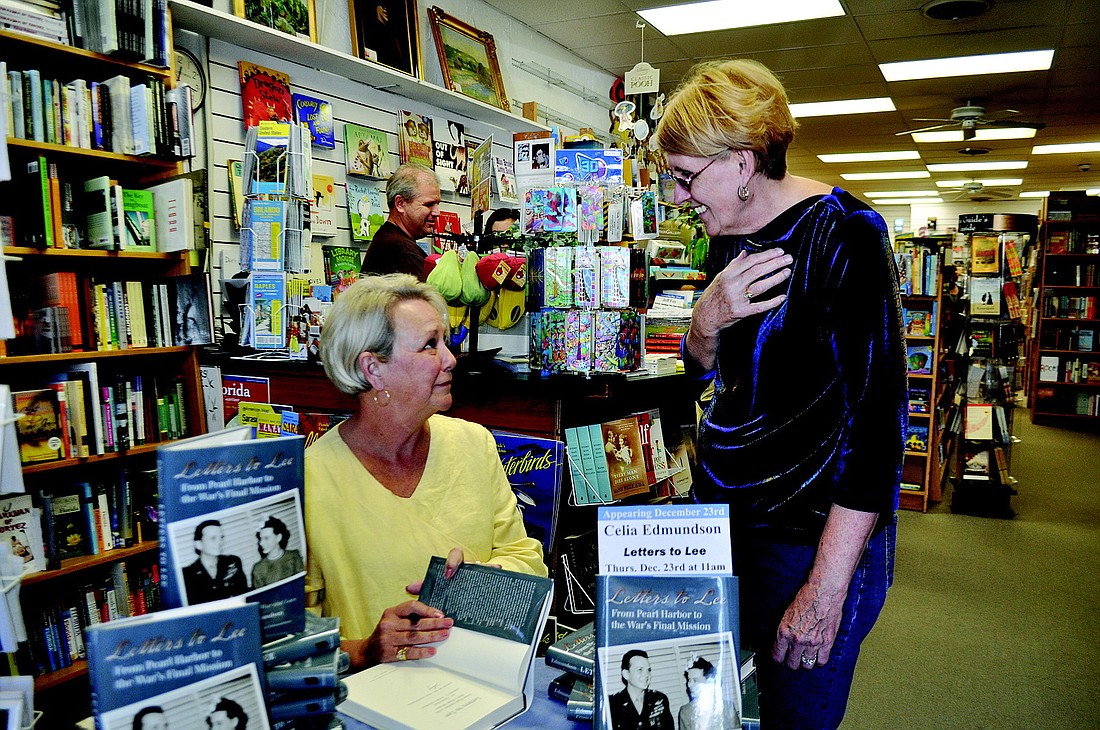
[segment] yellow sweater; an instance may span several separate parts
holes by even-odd
[[[506,569],[546,577],[540,542],[526,535],[515,498],[503,470],[493,438],[485,427],[437,414],[429,419],[431,442],[424,473],[414,493],[408,498],[398,497],[383,486],[364,468],[340,436],[340,426],[326,433],[305,452],[305,515],[308,551],[306,588],[308,604],[313,605],[319,597],[322,616],[339,616],[344,639],[369,638],[385,609],[411,599],[404,586],[423,578],[431,555],[446,556],[453,547],[462,547],[465,562],[495,563]]]

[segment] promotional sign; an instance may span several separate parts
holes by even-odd
[[[599,574],[643,574],[654,573],[709,574],[732,573],[732,557],[729,520],[729,505],[689,504],[685,505],[648,505],[599,507],[597,515]]]

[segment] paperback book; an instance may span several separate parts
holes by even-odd
[[[246,331],[247,341],[243,343],[257,349],[279,349],[285,347],[286,299],[286,277],[284,273],[255,271],[251,274],[249,289],[249,307],[246,313],[247,321]]]
[[[451,579],[444,578],[445,558],[432,557],[420,595],[420,600],[443,611],[456,622],[447,640],[438,645],[435,656],[415,661],[381,664],[347,678],[348,698],[338,709],[352,718],[378,727],[424,730],[494,727],[527,710],[534,699],[533,658],[552,602],[553,584],[551,580],[480,565],[463,564]]]
[[[13,392],[13,412],[19,418],[15,423],[21,461],[24,465],[58,460],[65,458],[64,438],[57,392],[50,388]]]
[[[218,719],[219,713],[246,721],[249,728],[269,729],[264,691],[259,608],[236,598],[98,623],[86,628],[86,643],[93,710],[99,730],[130,730],[143,724],[150,715],[162,722],[161,727],[193,727],[197,718]]]
[[[493,430],[493,434],[505,473],[517,498],[517,505],[522,515],[527,535],[542,541],[544,556],[552,556],[557,519],[557,507],[560,494],[564,457],[564,445],[561,441]]]
[[[316,236],[331,237],[336,235],[337,229],[335,214],[335,182],[333,176],[313,174],[312,178],[313,186],[313,195],[310,206],[311,222],[311,233]]]
[[[402,164],[411,163],[420,164],[430,169],[434,169],[432,117],[403,110],[397,113],[399,149],[399,157]]]
[[[122,189],[125,230],[122,249],[132,251],[157,252],[157,246],[154,201],[153,193],[148,190],[140,190]]]
[[[635,415],[601,424],[602,445],[596,457],[605,459],[608,468],[612,497],[616,500],[649,491],[650,484],[647,478],[647,472],[639,422]]]
[[[332,105],[330,101],[302,94],[292,94],[292,101],[296,122],[307,127],[310,132],[312,145],[328,149],[335,149],[335,143]]]
[[[33,506],[31,494],[0,494],[0,543],[22,560],[22,570],[24,574],[45,570],[47,560],[44,543],[40,510]]]
[[[654,727],[674,727],[674,716],[679,727],[736,728],[741,726],[741,692],[739,674],[738,582],[734,576],[630,575],[602,575],[597,577],[595,728],[610,730],[628,726],[629,718],[637,718],[634,697],[643,698]],[[689,696],[684,674],[702,669]]]
[[[467,153],[466,138],[463,125],[453,121],[447,121],[446,124],[435,125],[433,144],[434,165],[442,190],[465,194],[469,194],[469,182],[467,176]]]
[[[243,427],[187,439],[158,449],[160,569],[164,606],[187,606],[240,595],[260,605],[264,641],[303,630],[306,547],[302,506],[304,440],[300,435],[253,440],[251,428]]]

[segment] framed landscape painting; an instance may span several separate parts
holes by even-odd
[[[358,57],[379,63],[417,78],[420,77],[421,62],[417,6],[415,0],[348,0],[353,54]]]
[[[315,11],[314,0],[234,0],[234,14],[238,17],[317,43]]]
[[[449,15],[438,7],[431,7],[428,12],[439,57],[445,86],[449,89],[507,111],[510,107],[498,63],[494,38],[491,34],[477,29]]]

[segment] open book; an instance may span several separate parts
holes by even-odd
[[[530,708],[533,697],[532,661],[552,600],[552,580],[480,565],[463,565],[450,580],[443,577],[445,559],[432,557],[419,599],[443,611],[456,622],[447,640],[437,645],[437,654],[429,659],[381,664],[345,679],[349,697],[337,709],[353,718],[386,730],[456,730],[493,728]]]

